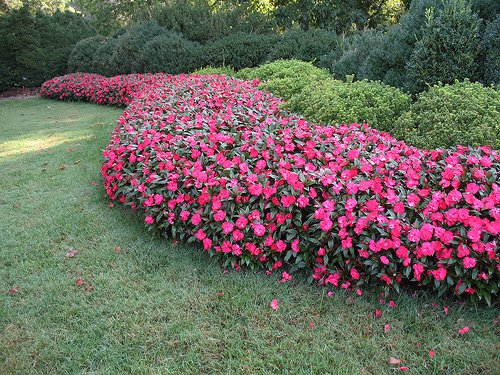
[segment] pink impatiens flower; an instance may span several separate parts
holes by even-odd
[[[469,257],[465,257],[463,260],[463,264],[464,268],[474,268],[476,264],[476,260],[473,258]]]
[[[278,308],[278,301],[277,299],[273,299],[271,303],[271,307],[274,311],[275,310]]]

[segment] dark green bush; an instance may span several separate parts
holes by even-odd
[[[465,146],[476,146],[488,145],[496,149],[500,149],[500,94],[491,87],[485,87],[480,83],[472,83],[467,79],[462,82],[457,81],[451,85],[438,84],[433,86],[429,90],[418,95],[418,99],[412,106],[410,111],[402,115],[395,123],[395,128],[392,134],[396,138],[401,139],[413,146],[430,149],[454,147],[459,144]]]
[[[352,82],[352,76],[345,82],[339,80],[329,79],[324,81],[319,84],[315,83],[304,88],[302,92],[292,97],[283,107],[287,110],[301,114],[309,121],[318,123],[359,124],[366,123],[371,127],[381,132],[387,132],[392,134],[394,120],[404,113],[410,108],[411,98],[408,94],[403,93],[400,89],[388,86],[378,81],[371,81],[365,80]]]
[[[252,80],[256,79],[268,82],[259,85],[259,89],[273,93],[288,101],[292,96],[300,93],[306,86],[311,85],[314,81],[317,85],[324,80],[330,78],[330,73],[326,70],[317,68],[312,63],[295,60],[279,60],[272,63],[265,64],[255,68],[247,68],[239,71],[236,76],[246,80]]]
[[[272,22],[264,15],[257,12],[253,12],[251,8],[242,4],[235,6],[230,3],[219,2],[210,7],[209,2],[202,0],[190,0],[186,1],[179,1],[165,2],[156,12],[153,16],[158,22],[162,26],[169,30],[172,30],[182,34],[187,39],[204,44],[211,41],[225,37],[235,32],[258,33],[267,33],[273,30]]]
[[[71,53],[68,60],[68,70],[70,73],[75,72],[92,72],[92,67],[93,55],[105,42],[106,38],[100,35],[96,35],[82,40],[76,44]]]
[[[14,84],[29,86],[38,86],[48,79],[67,73],[67,64],[69,56],[75,44],[80,40],[96,34],[96,30],[80,15],[69,11],[64,12],[58,11],[51,15],[39,11],[32,15],[27,4],[20,8],[13,10],[11,14],[0,16],[0,51],[0,59],[10,70],[14,77]]]
[[[92,59],[91,72],[97,74],[107,77],[115,76],[114,71],[111,67],[109,63],[112,57],[112,55],[118,43],[118,38],[108,37],[105,41],[94,54]]]
[[[466,78],[477,80],[478,67],[477,60],[479,48],[479,29],[482,22],[477,15],[473,14],[469,3],[465,0],[444,0],[444,8],[436,12],[429,10],[426,15],[427,19],[423,30],[423,34],[416,44],[407,64],[407,89],[413,93],[421,92],[429,86],[439,82],[451,84],[457,79],[462,81]]]
[[[316,65],[320,60],[322,56],[329,54],[332,50],[337,48],[338,38],[334,32],[323,30],[313,29],[305,31],[299,29],[285,32],[278,40],[273,49],[267,58],[270,62],[278,60],[288,60],[292,59],[310,62],[312,62]]]
[[[0,92],[6,91],[12,87],[13,77],[13,76],[10,70],[7,66],[0,62]]]
[[[125,34],[121,35],[117,38],[117,43],[109,62],[109,68],[113,75],[118,75],[134,73],[139,73],[133,69],[135,63],[140,56],[140,52],[147,42],[160,35],[164,34],[166,29],[157,25],[156,21],[144,23],[133,25],[129,28]]]
[[[194,68],[200,68],[209,65],[213,67],[219,67],[225,65],[229,65],[238,70],[248,67],[255,67],[265,62],[266,58],[272,50],[277,38],[275,35],[261,35],[239,32],[237,32],[226,37],[209,42],[199,50],[198,56],[194,60]]]
[[[362,63],[357,74],[358,79],[378,80],[388,85],[401,88],[407,86],[406,65],[413,51],[417,39],[421,39],[422,33],[422,28],[426,22],[425,13],[427,9],[434,8],[436,12],[443,7],[442,0],[413,0],[407,14],[400,19],[400,23],[386,32],[377,43],[373,43],[368,49],[366,53],[366,58]],[[345,70],[340,70],[341,66],[337,66],[338,74],[347,72]],[[354,60],[354,57],[347,56],[346,63]],[[347,53],[354,54],[348,50]]]
[[[328,67],[335,78],[343,80],[349,75],[354,75],[358,79],[362,79],[366,78],[363,71],[367,58],[372,50],[377,49],[381,43],[384,36],[382,32],[374,30],[358,31],[351,35],[342,38],[337,49],[332,51],[329,55],[323,57],[323,65],[327,61]]]
[[[494,84],[500,84],[500,14],[497,18],[487,24],[484,32],[482,36],[482,40],[480,45],[483,59],[481,64],[482,82],[487,85]]]
[[[231,66],[224,66],[216,68],[215,68],[208,66],[207,67],[198,69],[192,72],[191,74],[194,75],[225,75],[231,77],[235,77],[237,73],[235,71]]]
[[[132,64],[132,70],[136,72],[153,73],[160,72],[174,75],[189,72],[191,66],[193,57],[197,48],[199,47],[199,43],[190,41],[184,38],[180,35],[172,31],[156,36],[148,42],[142,47],[137,55],[136,59]]]

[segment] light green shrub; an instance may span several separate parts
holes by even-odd
[[[345,82],[339,80],[329,79],[318,84],[314,83],[304,88],[301,93],[293,96],[284,106],[287,110],[301,114],[309,121],[320,123],[337,123],[347,124],[356,123],[360,124],[365,123],[381,132],[392,132],[394,119],[399,117],[410,108],[411,98],[408,94],[403,93],[400,89],[388,86],[378,81],[371,81],[365,80],[352,82],[352,76]]]
[[[500,149],[500,95],[493,87],[485,87],[480,83],[472,83],[467,79],[462,82],[457,81],[451,85],[438,84],[433,86],[429,90],[418,95],[418,99],[412,106],[410,111],[402,115],[395,123],[392,135],[413,146],[430,149],[454,147],[459,144],[465,146],[471,146],[475,147],[485,145]]]
[[[247,80],[252,80],[257,79],[267,82],[260,85],[259,89],[272,92],[273,94],[277,95],[286,100],[288,100],[293,96],[300,93],[303,88],[315,82],[318,84],[324,80],[330,78],[328,70],[316,68],[312,63],[295,60],[279,60],[275,62],[262,65],[256,68],[242,70],[237,73],[237,77]]]
[[[234,69],[230,66],[224,66],[216,68],[210,67],[212,66],[207,66],[207,67],[195,70],[195,71],[190,74],[195,75],[225,75],[231,77],[237,76],[236,75],[236,73]]]

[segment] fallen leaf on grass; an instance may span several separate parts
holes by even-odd
[[[11,288],[8,292],[9,295],[13,295],[17,293],[18,293],[18,291],[19,287],[15,287],[17,288]]]
[[[436,353],[431,350],[429,353],[430,357],[433,357],[435,354]]]
[[[384,332],[386,333],[389,332],[390,328],[390,325],[388,324],[386,324],[384,328]]]
[[[179,241],[175,240],[174,240],[171,245],[173,247],[177,246],[179,243]]]
[[[221,296],[225,294],[225,292],[219,292],[221,293],[216,293],[216,295]]]
[[[72,152],[72,148],[71,150],[70,148],[65,151],[67,152]]]
[[[389,362],[389,364],[393,365],[397,365],[401,364],[401,360],[397,359],[393,357],[390,357]]]
[[[86,288],[85,287],[85,291],[90,291],[94,290],[94,286],[92,285],[90,286]]]
[[[117,252],[117,253],[121,251],[121,247],[115,247],[114,250],[115,248],[115,252]]]
[[[79,285],[88,284],[80,279],[78,279],[75,283],[75,284],[81,286]]]
[[[74,166],[75,165],[81,161],[82,160],[78,160],[74,162]]]
[[[66,165],[64,164],[61,165],[63,166],[57,169],[61,170],[63,169],[66,168]]]
[[[75,250],[69,249],[68,253],[65,254],[65,257],[71,258],[75,256],[75,255],[79,253],[77,250]]]

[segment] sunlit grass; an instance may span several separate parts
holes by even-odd
[[[294,275],[291,283],[279,283],[280,276],[250,271],[226,272],[213,262],[201,248],[181,243],[174,247],[168,239],[150,236],[137,213],[117,205],[110,207],[100,180],[101,151],[106,145],[122,110],[81,103],[64,103],[39,99],[1,102],[0,144],[9,146],[0,159],[0,280],[0,374],[388,374],[404,372],[400,367],[409,367],[408,374],[498,374],[500,366],[500,333],[498,304],[491,308],[437,298],[422,291],[409,291],[392,298],[396,308],[381,302],[379,293],[366,288],[362,297],[346,290],[327,289],[308,284],[302,275]],[[464,325],[471,328],[467,335],[457,333]],[[79,252],[72,259],[64,256],[71,249]],[[280,303],[275,311],[269,305],[274,298]],[[390,356],[400,360],[400,364],[389,364]],[[26,121],[26,113],[34,113]]]

